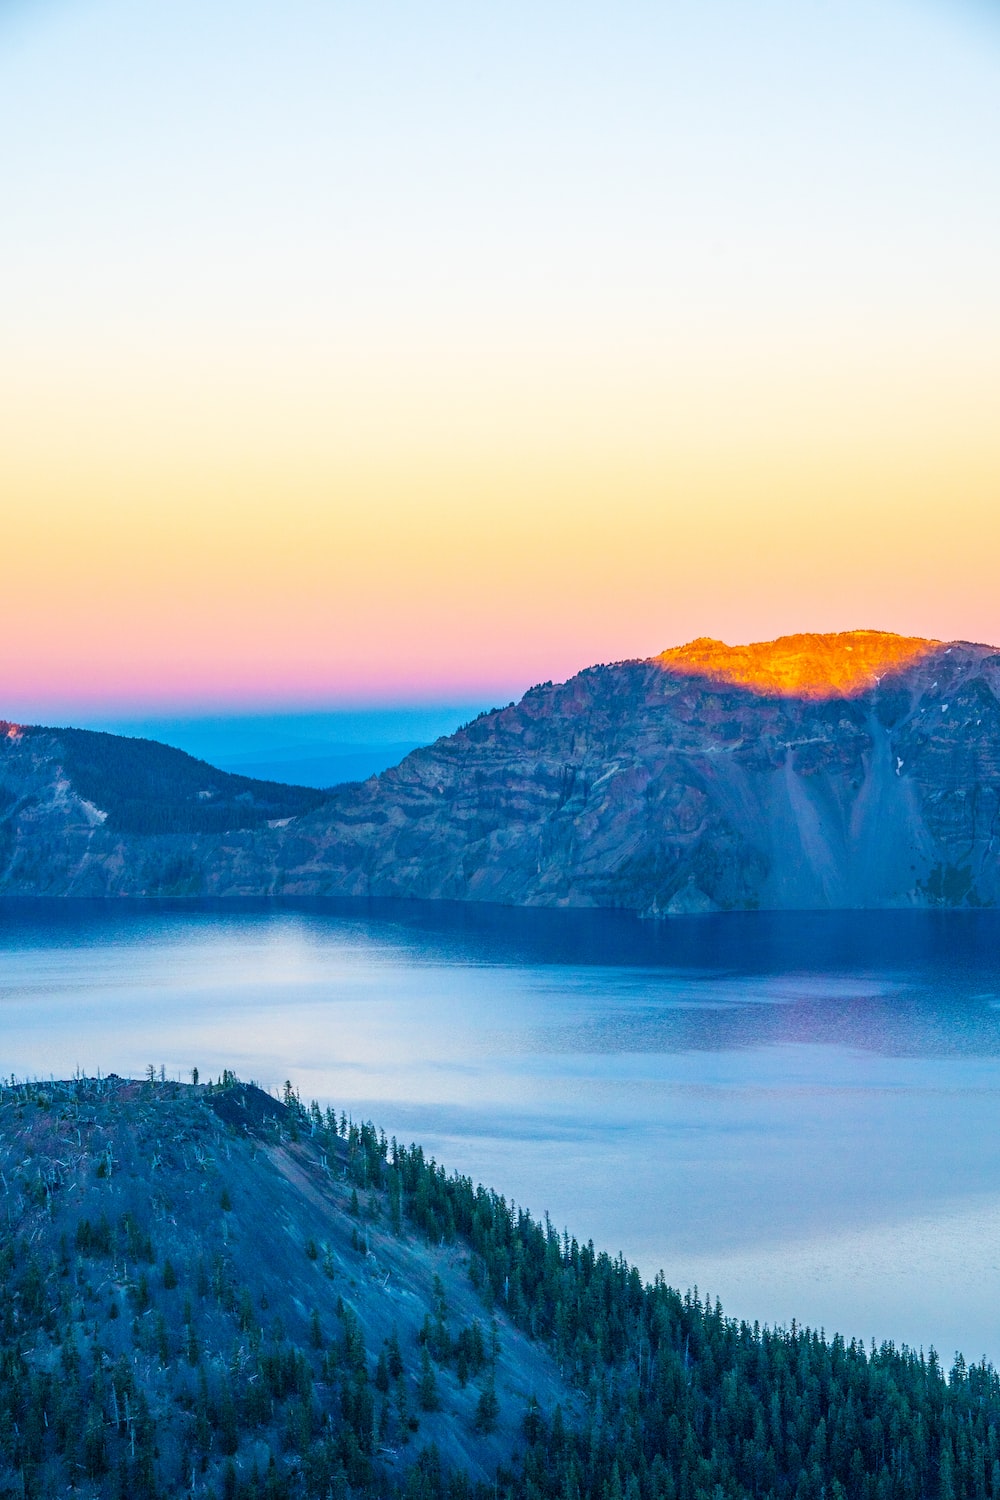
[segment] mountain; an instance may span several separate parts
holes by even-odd
[[[27,894],[82,895],[169,890],[179,894],[202,887],[201,864],[233,833],[277,827],[323,803],[323,792],[224,773],[189,755],[153,741],[73,728],[52,729],[0,722],[0,889]]]
[[[322,808],[298,820],[282,852],[281,888],[289,891],[369,893],[551,905],[621,907],[649,914],[748,909],[1000,904],[1000,654],[986,646],[917,640],[874,632],[835,635],[789,637],[766,645],[732,648],[706,639],[648,660],[593,667],[564,683],[534,687],[518,704],[492,712],[359,787],[339,789]]]
[[[652,915],[736,909],[999,905],[1000,901],[1000,653],[993,647],[859,631],[828,635],[801,635],[743,648],[703,639],[649,659],[591,667],[562,684],[547,683],[411,755],[376,778],[334,789],[313,804],[216,833],[192,828],[156,835],[93,826],[103,804],[76,816],[72,857],[62,857],[60,797],[87,796],[54,738],[35,773],[48,816],[49,843],[32,864],[34,839],[18,776],[19,734],[12,730],[0,767],[7,855],[0,849],[0,887],[9,891],[126,894],[178,893],[411,896],[534,905],[618,907]]]
[[[575,1239],[377,1131],[301,1102],[288,1084],[282,1103],[228,1073],[212,1084],[169,1082],[151,1070],[145,1083],[113,1077],[0,1085],[0,1495],[32,1500],[73,1493],[85,1500],[171,1500],[182,1495],[231,1500],[723,1500],[940,1500],[1000,1494],[1000,1378],[990,1365],[941,1367],[936,1354],[859,1343],[801,1328],[765,1329],[725,1317],[720,1306],[672,1289],[661,1275],[649,1286],[630,1265]]]

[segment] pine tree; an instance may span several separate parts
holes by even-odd
[[[499,1402],[491,1379],[481,1392],[477,1403],[474,1420],[474,1426],[477,1433],[484,1434],[490,1433],[495,1429],[499,1412]]]
[[[430,1412],[438,1409],[440,1404],[435,1373],[432,1365],[428,1348],[425,1343],[422,1349],[421,1356],[421,1369],[418,1381],[418,1404],[423,1411]]]

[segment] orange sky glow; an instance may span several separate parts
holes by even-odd
[[[721,0],[694,11],[638,5],[617,20],[516,6],[499,22],[414,9],[389,33],[342,9],[290,0],[297,23],[276,35],[268,6],[171,4],[91,0],[78,7],[24,7],[0,54],[0,128],[12,147],[0,281],[1,716],[158,706],[200,708],[507,697],[595,662],[650,655],[702,636],[746,643],[801,631],[880,629],[918,638],[1000,640],[995,548],[1000,540],[1000,188],[992,142],[1000,125],[1000,31],[948,7],[848,2],[835,18],[779,0],[753,23]]]

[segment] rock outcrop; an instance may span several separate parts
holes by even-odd
[[[1000,905],[1000,653],[990,646],[920,640],[868,631],[786,638],[763,646],[730,648],[706,639],[647,660],[592,667],[564,683],[535,686],[519,703],[487,714],[368,782],[336,788],[321,805],[290,817],[283,825],[138,839],[109,851],[104,829],[89,828],[86,853],[54,888],[140,894],[191,893],[408,896],[554,906],[620,907],[651,915],[735,909]],[[6,889],[44,888],[7,861],[0,873]],[[181,883],[163,873],[167,850],[185,872]]]

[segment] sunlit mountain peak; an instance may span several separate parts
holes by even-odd
[[[676,675],[707,677],[713,681],[741,686],[763,694],[816,699],[857,696],[873,688],[885,675],[899,672],[923,660],[940,648],[942,642],[871,630],[858,630],[833,633],[806,633],[784,636],[772,641],[733,646],[705,637],[660,653],[654,660],[664,669]]]

